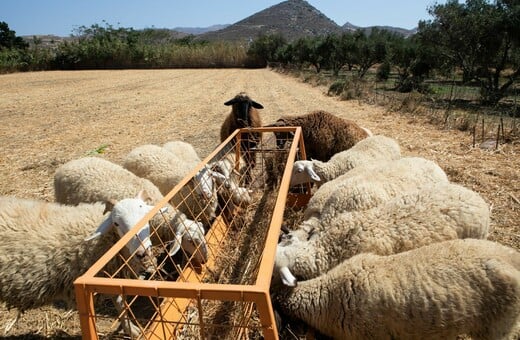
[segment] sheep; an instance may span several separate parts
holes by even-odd
[[[231,201],[234,206],[245,206],[251,203],[251,190],[240,186],[240,177],[246,165],[243,158],[239,157],[238,163],[235,153],[227,153],[226,155],[215,161],[209,164],[211,171],[212,170],[223,175],[215,177],[219,194],[225,202]]]
[[[110,214],[104,212],[111,205],[100,202],[89,204],[83,203],[76,206],[5,196],[0,198],[0,230],[2,237],[0,244],[0,300],[6,303],[7,308],[16,308],[19,312],[14,324],[22,312],[63,300],[68,308],[74,307],[74,291],[73,282],[96,262],[117,240],[116,233],[107,233],[113,226],[121,237],[146,215],[153,207],[145,203],[141,192],[136,198],[129,198],[114,202]],[[129,241],[124,249],[131,257],[129,262],[134,272],[139,274],[143,272],[152,273],[157,270],[157,262],[151,251],[150,232],[149,224],[145,224],[138,233]],[[123,325],[129,333],[132,327],[127,320]],[[121,311],[122,305],[115,304]]]
[[[162,145],[163,149],[164,149],[172,153],[177,157],[184,160],[184,161],[197,164],[201,162],[200,158],[194,147],[189,143],[177,140],[175,141],[170,141]]]
[[[122,164],[125,169],[142,178],[149,180],[158,188],[162,195],[166,195],[190,173],[200,161],[193,158],[191,161],[182,158],[183,153],[189,154],[193,147],[187,143],[170,143],[168,149],[156,145],[148,144],[139,146],[130,151],[124,158]],[[202,220],[208,229],[216,215],[218,201],[213,177],[223,176],[213,171],[207,167],[203,167],[196,175],[173,196],[170,202],[191,219]]]
[[[458,238],[488,238],[490,219],[490,207],[479,194],[456,184],[446,183],[439,183],[394,199],[366,211],[346,212],[338,215],[324,226],[322,221],[315,217],[304,221],[301,228],[289,233],[285,240],[278,245],[274,273],[277,279],[279,274],[283,283],[293,287],[298,279],[306,280],[319,276],[346,259],[363,252],[370,252],[380,255],[387,255],[401,252],[436,242]]]
[[[148,194],[147,203],[156,204],[162,200],[163,196],[157,187],[148,180],[137,176],[119,165],[98,157],[84,157],[64,163],[56,171],[54,177],[54,189],[56,201],[63,204],[75,205],[81,203],[103,202],[112,199],[122,199],[126,197],[131,197],[143,190]],[[204,229],[202,223],[188,219],[184,214],[170,205],[165,205],[166,212],[162,214],[156,214],[150,221],[152,228],[157,229],[159,236],[162,240],[172,241],[172,246],[168,255],[174,255],[181,247],[188,255],[192,255],[197,262],[204,263],[207,259],[207,248],[204,236]],[[164,223],[165,219],[169,219],[169,223]],[[170,230],[172,225],[175,230]],[[176,241],[181,239],[181,244]]]
[[[349,149],[358,142],[369,136],[369,132],[365,129],[361,127],[353,121],[341,118],[323,110],[317,110],[303,115],[295,116],[285,116],[278,119],[275,123],[267,126],[275,127],[294,126],[301,126],[303,139],[305,146],[306,158],[319,160],[325,162],[337,153]],[[287,141],[291,138],[293,133],[289,132],[275,132],[277,148],[284,148]]]
[[[319,160],[299,160],[294,162],[291,176],[290,187],[309,182],[313,182],[320,186],[325,183],[336,178],[357,166],[376,161],[387,160],[397,160],[402,156],[398,142],[394,139],[380,135],[364,138],[351,148],[333,155],[328,162],[323,162]]]
[[[223,142],[237,129],[249,127],[253,128],[262,126],[262,122],[258,110],[263,109],[263,105],[253,100],[245,92],[241,92],[233,98],[225,102],[224,105],[228,106],[232,106],[232,110],[225,119],[221,126],[220,133],[220,141]],[[240,149],[247,164],[245,176],[246,183],[251,182],[251,170],[256,166],[256,157],[255,150],[260,140],[260,133],[245,133],[240,136]]]
[[[422,186],[434,183],[447,183],[448,179],[445,173],[435,162],[419,157],[405,157],[394,161],[374,162],[361,166],[356,167],[345,174],[321,186],[310,199],[304,212],[304,220],[316,215],[324,219],[326,215],[332,216],[343,211],[360,210],[368,209],[393,198],[404,194],[409,191],[414,190]]]
[[[273,294],[274,305],[285,315],[302,320],[324,334],[337,339],[455,339],[458,335],[465,334],[475,339],[512,339],[520,320],[520,253],[512,248],[487,240],[467,239],[456,239],[433,244],[395,255],[384,256],[368,253],[356,255],[319,277],[299,283],[297,287],[280,289]]]

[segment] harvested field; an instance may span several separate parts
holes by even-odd
[[[266,107],[261,112],[264,124],[273,123],[280,115],[301,114],[316,109],[323,109],[343,117],[354,120],[377,134],[384,134],[399,140],[404,155],[424,157],[438,162],[452,180],[478,192],[493,206],[491,239],[520,250],[520,146],[519,142],[503,145],[497,150],[490,151],[472,147],[472,136],[466,132],[442,130],[418,116],[411,116],[354,101],[341,101],[325,95],[327,89],[302,83],[296,79],[264,69],[258,70],[227,69],[223,70],[146,70],[43,72],[0,75],[0,119],[0,194],[53,201],[53,174],[57,167],[70,160],[92,154],[98,154],[111,161],[118,162],[134,147],[141,144],[162,144],[171,140],[184,140],[194,145],[202,158],[208,155],[219,143],[219,127],[229,110],[223,103],[241,91],[246,91],[255,100]],[[48,307],[26,312],[7,334],[3,329],[16,315],[16,311],[9,311],[0,304],[0,336],[22,339],[63,338],[78,338],[81,334],[77,313]]]

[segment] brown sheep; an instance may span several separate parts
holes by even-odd
[[[263,106],[259,103],[252,100],[245,92],[241,92],[233,98],[225,102],[224,105],[233,107],[231,111],[224,121],[221,127],[220,133],[221,143],[226,139],[237,129],[249,127],[261,127],[262,124],[258,109],[263,109]],[[254,150],[256,147],[260,139],[260,133],[247,133],[240,136],[242,140],[241,145],[241,150],[247,165],[246,174],[246,183],[251,180],[250,172],[256,163],[256,158]]]
[[[349,149],[361,140],[371,135],[370,131],[360,126],[353,121],[341,118],[322,110],[318,110],[299,116],[284,116],[269,126],[279,127],[286,126],[301,126],[307,159],[314,159],[326,162],[336,153]],[[278,148],[284,148],[286,141],[290,138],[292,133],[283,132],[275,133],[277,141]]]

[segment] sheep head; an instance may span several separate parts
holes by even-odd
[[[294,132],[288,131],[284,131],[282,132],[274,132],[274,134],[276,138],[276,144],[278,149],[284,149],[286,144],[288,141],[293,139],[294,137]],[[283,127],[290,126],[283,118],[279,118],[275,123],[268,125],[265,126],[267,127]]]
[[[282,283],[287,286],[292,287],[296,286],[297,282],[297,278],[293,275],[289,268],[294,264],[295,260],[292,253],[291,244],[284,245],[278,244],[276,251],[274,267],[273,274],[275,281],[281,280]]]
[[[293,169],[291,175],[290,186],[294,186],[305,183],[310,182],[321,182],[320,176],[316,173],[314,169],[314,165],[313,161],[305,160],[297,160],[293,165]]]
[[[208,258],[208,252],[205,237],[205,231],[202,223],[194,221],[186,218],[178,229],[177,234],[177,238],[181,239],[181,245],[177,241],[175,249],[170,250],[169,255],[172,256],[181,248],[185,251],[187,255],[191,255],[198,264],[204,264]]]
[[[87,241],[97,238],[106,233],[114,227],[121,238],[147,214],[154,208],[152,206],[145,203],[146,195],[143,190],[134,198],[130,198],[117,201],[111,201],[107,203],[106,208],[110,213],[93,234],[84,240]],[[132,265],[138,273],[144,272],[151,273],[156,269],[156,260],[152,253],[152,244],[150,238],[150,227],[147,222],[130,241],[126,244],[126,248],[131,255],[137,255],[132,257],[136,261],[132,261]]]
[[[210,166],[205,166],[194,176],[195,190],[198,194],[206,200],[210,200],[215,194],[215,180],[218,184],[218,181],[225,180],[225,176],[218,172],[212,170]]]
[[[241,127],[245,127],[250,126],[250,118],[249,114],[251,107],[258,109],[263,109],[263,105],[254,101],[244,92],[241,92],[233,98],[225,102],[224,105],[233,107],[233,111],[236,116],[236,121]]]

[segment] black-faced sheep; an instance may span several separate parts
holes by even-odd
[[[296,116],[285,116],[277,120],[274,124],[268,125],[272,127],[301,126],[305,149],[307,159],[316,159],[325,162],[329,160],[334,154],[349,149],[361,140],[371,135],[368,131],[357,124],[353,121],[338,117],[326,111],[318,110],[304,115]],[[291,132],[275,132],[278,148],[284,148],[286,141],[289,139]]]
[[[513,336],[517,331],[520,313],[520,253],[513,249],[488,240],[460,239],[437,243],[394,255],[382,256],[369,253],[360,254],[345,261],[325,274],[313,279],[301,282],[294,288],[282,288],[273,297],[274,303],[285,315],[302,320],[324,334],[339,339],[454,339],[463,334],[469,335],[474,339],[519,339]]]
[[[119,165],[98,157],[85,157],[65,163],[56,170],[54,178],[54,188],[56,201],[63,204],[72,204],[102,202],[112,199],[121,199],[134,196],[140,191],[145,190],[149,197],[148,203],[157,204],[164,198],[157,187],[148,180],[137,176]],[[200,263],[204,263],[207,259],[207,252],[202,223],[188,219],[185,214],[170,205],[166,205],[167,212],[156,216],[150,220],[151,228],[156,229],[162,241],[172,241],[172,248],[169,255],[172,255],[182,247],[189,255],[193,254],[195,259]],[[164,223],[165,216],[169,219],[170,223]],[[176,229],[171,231],[170,225]],[[182,245],[177,242],[180,238]]]
[[[293,164],[293,168],[290,185],[293,186],[304,183],[313,182],[319,186],[344,174],[348,171],[358,166],[377,161],[397,160],[401,157],[401,153],[399,145],[396,140],[382,135],[378,135],[368,137],[355,144],[352,148],[338,153],[332,156],[329,161],[325,162],[318,160],[298,160]]]
[[[241,92],[233,98],[225,102],[224,105],[228,106],[232,106],[232,110],[225,119],[220,130],[220,141],[223,142],[225,140],[237,129],[250,127],[253,128],[262,126],[262,122],[258,110],[263,109],[263,105],[253,100],[244,92]],[[256,157],[255,150],[260,140],[260,133],[244,133],[239,136],[241,140],[240,147],[243,156],[247,164],[246,175],[246,181],[250,181],[251,177],[250,173],[256,162]]]
[[[368,210],[347,212],[338,215],[326,223],[315,217],[301,223],[301,227],[285,236],[278,246],[275,261],[274,275],[281,278],[284,284],[294,286],[297,280],[307,280],[323,274],[346,259],[358,254],[369,252],[381,255],[395,254],[433,243],[458,238],[488,238],[490,219],[489,205],[475,192],[459,185],[447,183],[439,183],[394,199]],[[305,235],[293,235],[300,233]]]

